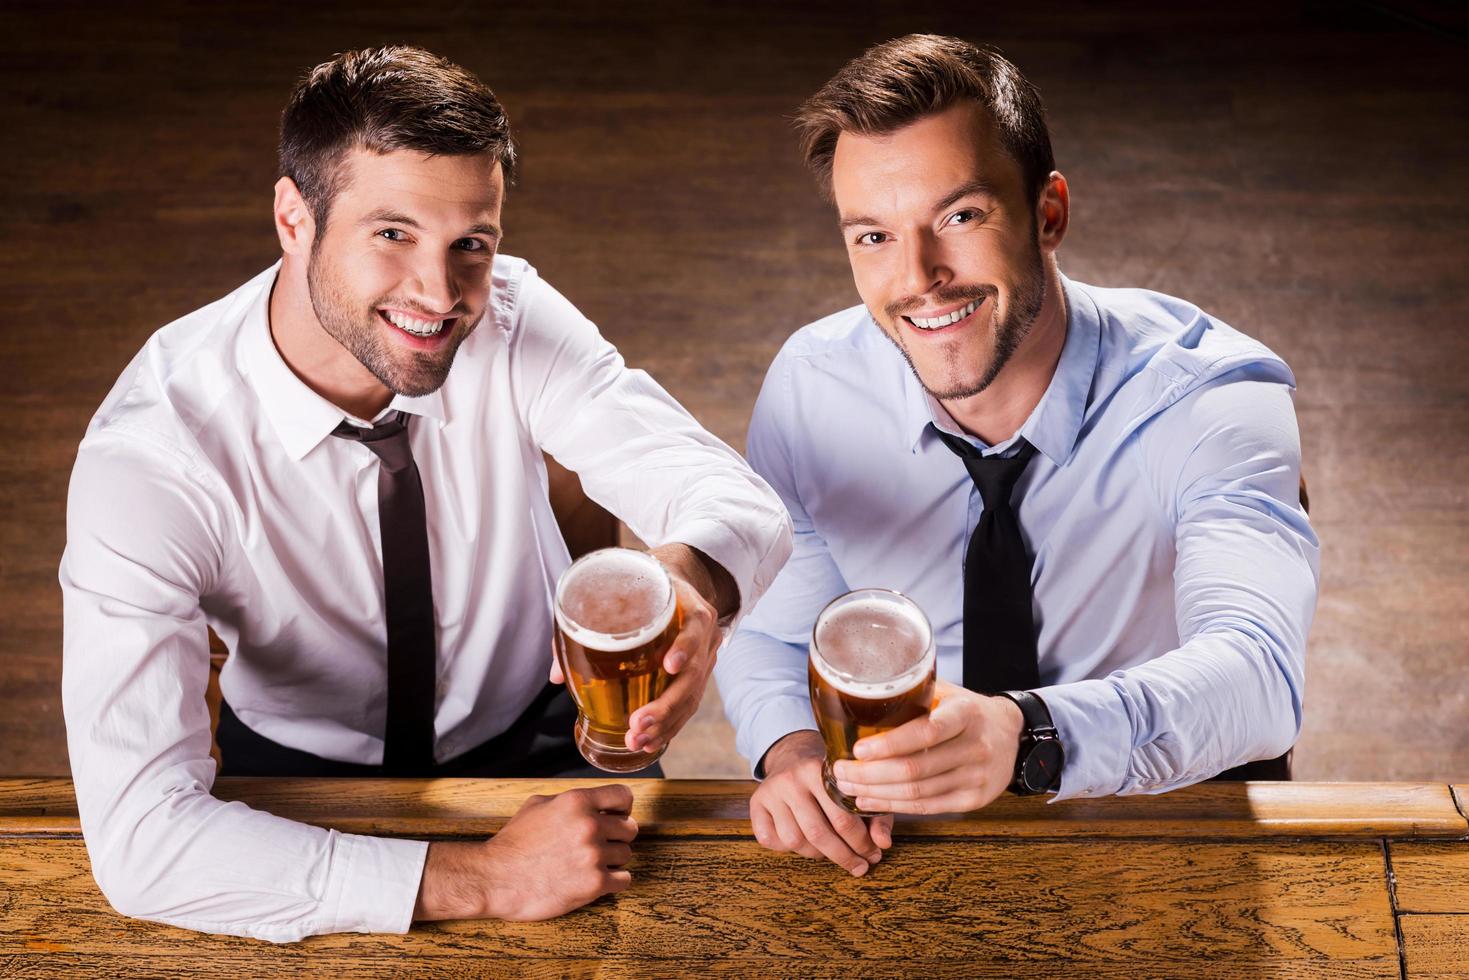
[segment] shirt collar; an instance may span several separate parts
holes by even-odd
[[[1097,365],[1100,345],[1100,325],[1098,312],[1090,297],[1063,275],[1061,281],[1067,308],[1067,333],[1055,373],[1037,405],[1015,436],[1024,438],[1059,467],[1069,458],[1079,435]],[[941,404],[924,390],[911,369],[904,372],[905,430],[912,433],[911,449],[916,452],[927,439],[936,438],[939,429],[960,435],[986,450],[992,449],[964,433]],[[992,450],[997,453],[1004,452],[1014,441],[1014,437]]]
[[[283,447],[294,460],[302,459],[326,438],[345,419],[368,425],[368,420],[358,419],[334,405],[307,386],[283,360],[272,339],[269,320],[269,300],[281,266],[278,261],[268,275],[260,277],[263,286],[245,314],[240,343],[241,365]],[[434,419],[442,425],[447,419],[441,388],[424,396],[414,397],[396,395],[377,419],[397,410]]]

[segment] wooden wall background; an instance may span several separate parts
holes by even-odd
[[[832,221],[800,167],[786,121],[796,104],[864,45],[914,30],[954,33],[999,45],[1041,88],[1075,208],[1062,268],[1084,282],[1151,287],[1190,299],[1275,347],[1294,367],[1315,522],[1323,539],[1323,589],[1309,654],[1307,722],[1297,754],[1298,777],[1446,781],[1469,773],[1469,299],[1469,91],[1462,82],[1469,18],[1450,3],[890,3],[571,3],[148,4],[6,3],[0,127],[9,147],[0,188],[0,266],[5,315],[0,325],[0,415],[9,434],[0,469],[0,774],[65,774],[67,767],[59,697],[61,615],[57,579],[69,469],[86,422],[120,370],[155,328],[224,294],[276,258],[269,216],[278,112],[296,76],[341,49],[391,41],[419,43],[477,70],[506,103],[524,150],[523,180],[508,202],[506,251],[525,256],[718,434],[739,447],[765,366],[792,329],[856,300]],[[673,775],[744,775],[713,693],[697,724],[669,753]]]

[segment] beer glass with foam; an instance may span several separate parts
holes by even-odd
[[[839,791],[831,767],[837,760],[854,758],[853,749],[859,739],[887,731],[930,712],[936,677],[936,647],[930,622],[917,604],[902,594],[886,589],[860,589],[841,596],[829,603],[817,618],[810,647],[808,674],[813,710],[827,751],[823,769],[825,787],[831,798],[852,813],[861,813],[854,800]]]
[[[614,773],[640,770],[654,763],[663,752],[632,751],[625,744],[631,714],[663,693],[670,679],[662,664],[683,622],[672,583],[665,568],[647,553],[621,548],[608,548],[589,553],[573,563],[559,579],[555,598],[556,654],[579,712],[574,734],[580,754],[594,766]]]

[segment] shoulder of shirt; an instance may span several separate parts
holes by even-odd
[[[1148,289],[1095,287],[1073,282],[1074,287],[1093,302],[1100,325],[1099,371],[1122,381],[1141,377],[1176,395],[1226,377],[1294,384],[1289,366],[1267,346],[1185,300]]]
[[[273,266],[223,297],[164,326],[151,335],[118,378],[89,424],[80,451],[105,442],[114,452],[120,447],[130,455],[163,460],[196,473],[207,466],[197,438],[222,408],[238,398],[245,376],[240,366],[238,345],[241,329],[262,290],[269,290],[275,271]]]
[[[1294,386],[1294,378],[1287,363],[1262,343],[1185,300],[1147,289],[1098,287],[1072,282],[1072,286],[1094,303],[1101,332],[1097,376],[1093,386],[1093,399],[1124,387],[1135,389],[1145,417],[1164,409],[1189,392],[1212,384],[1243,380],[1272,382]]]
[[[487,314],[490,322],[481,324],[481,328],[491,324],[504,334],[513,334],[528,295],[538,286],[544,284],[537,271],[528,261],[515,256],[499,253],[494,258],[492,264],[492,289]]]
[[[1094,303],[1100,325],[1100,351],[1086,414],[1103,411],[1114,420],[1106,426],[1114,439],[1137,437],[1144,471],[1152,474],[1162,458],[1175,458],[1179,449],[1193,445],[1202,421],[1190,407],[1206,392],[1242,383],[1264,383],[1291,388],[1295,381],[1287,364],[1263,344],[1184,300],[1148,290],[1101,288],[1074,283],[1083,299]],[[1171,482],[1156,484],[1162,506],[1173,507]]]

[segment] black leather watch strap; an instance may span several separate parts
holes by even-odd
[[[1025,721],[1026,731],[1021,734],[1033,734],[1038,730],[1055,730],[1049,711],[1039,696],[1027,691],[1006,691],[999,694],[1009,699],[1019,707]]]
[[[1040,696],[1028,691],[1006,691],[999,694],[1015,703],[1021,711],[1025,725],[1019,740],[1015,767],[1010,787],[1011,791],[1021,795],[1039,793],[1059,785],[1061,767],[1064,763],[1064,750],[1048,709]],[[1037,759],[1051,776],[1046,786],[1032,785],[1027,782],[1026,775],[1027,762],[1035,752]]]

